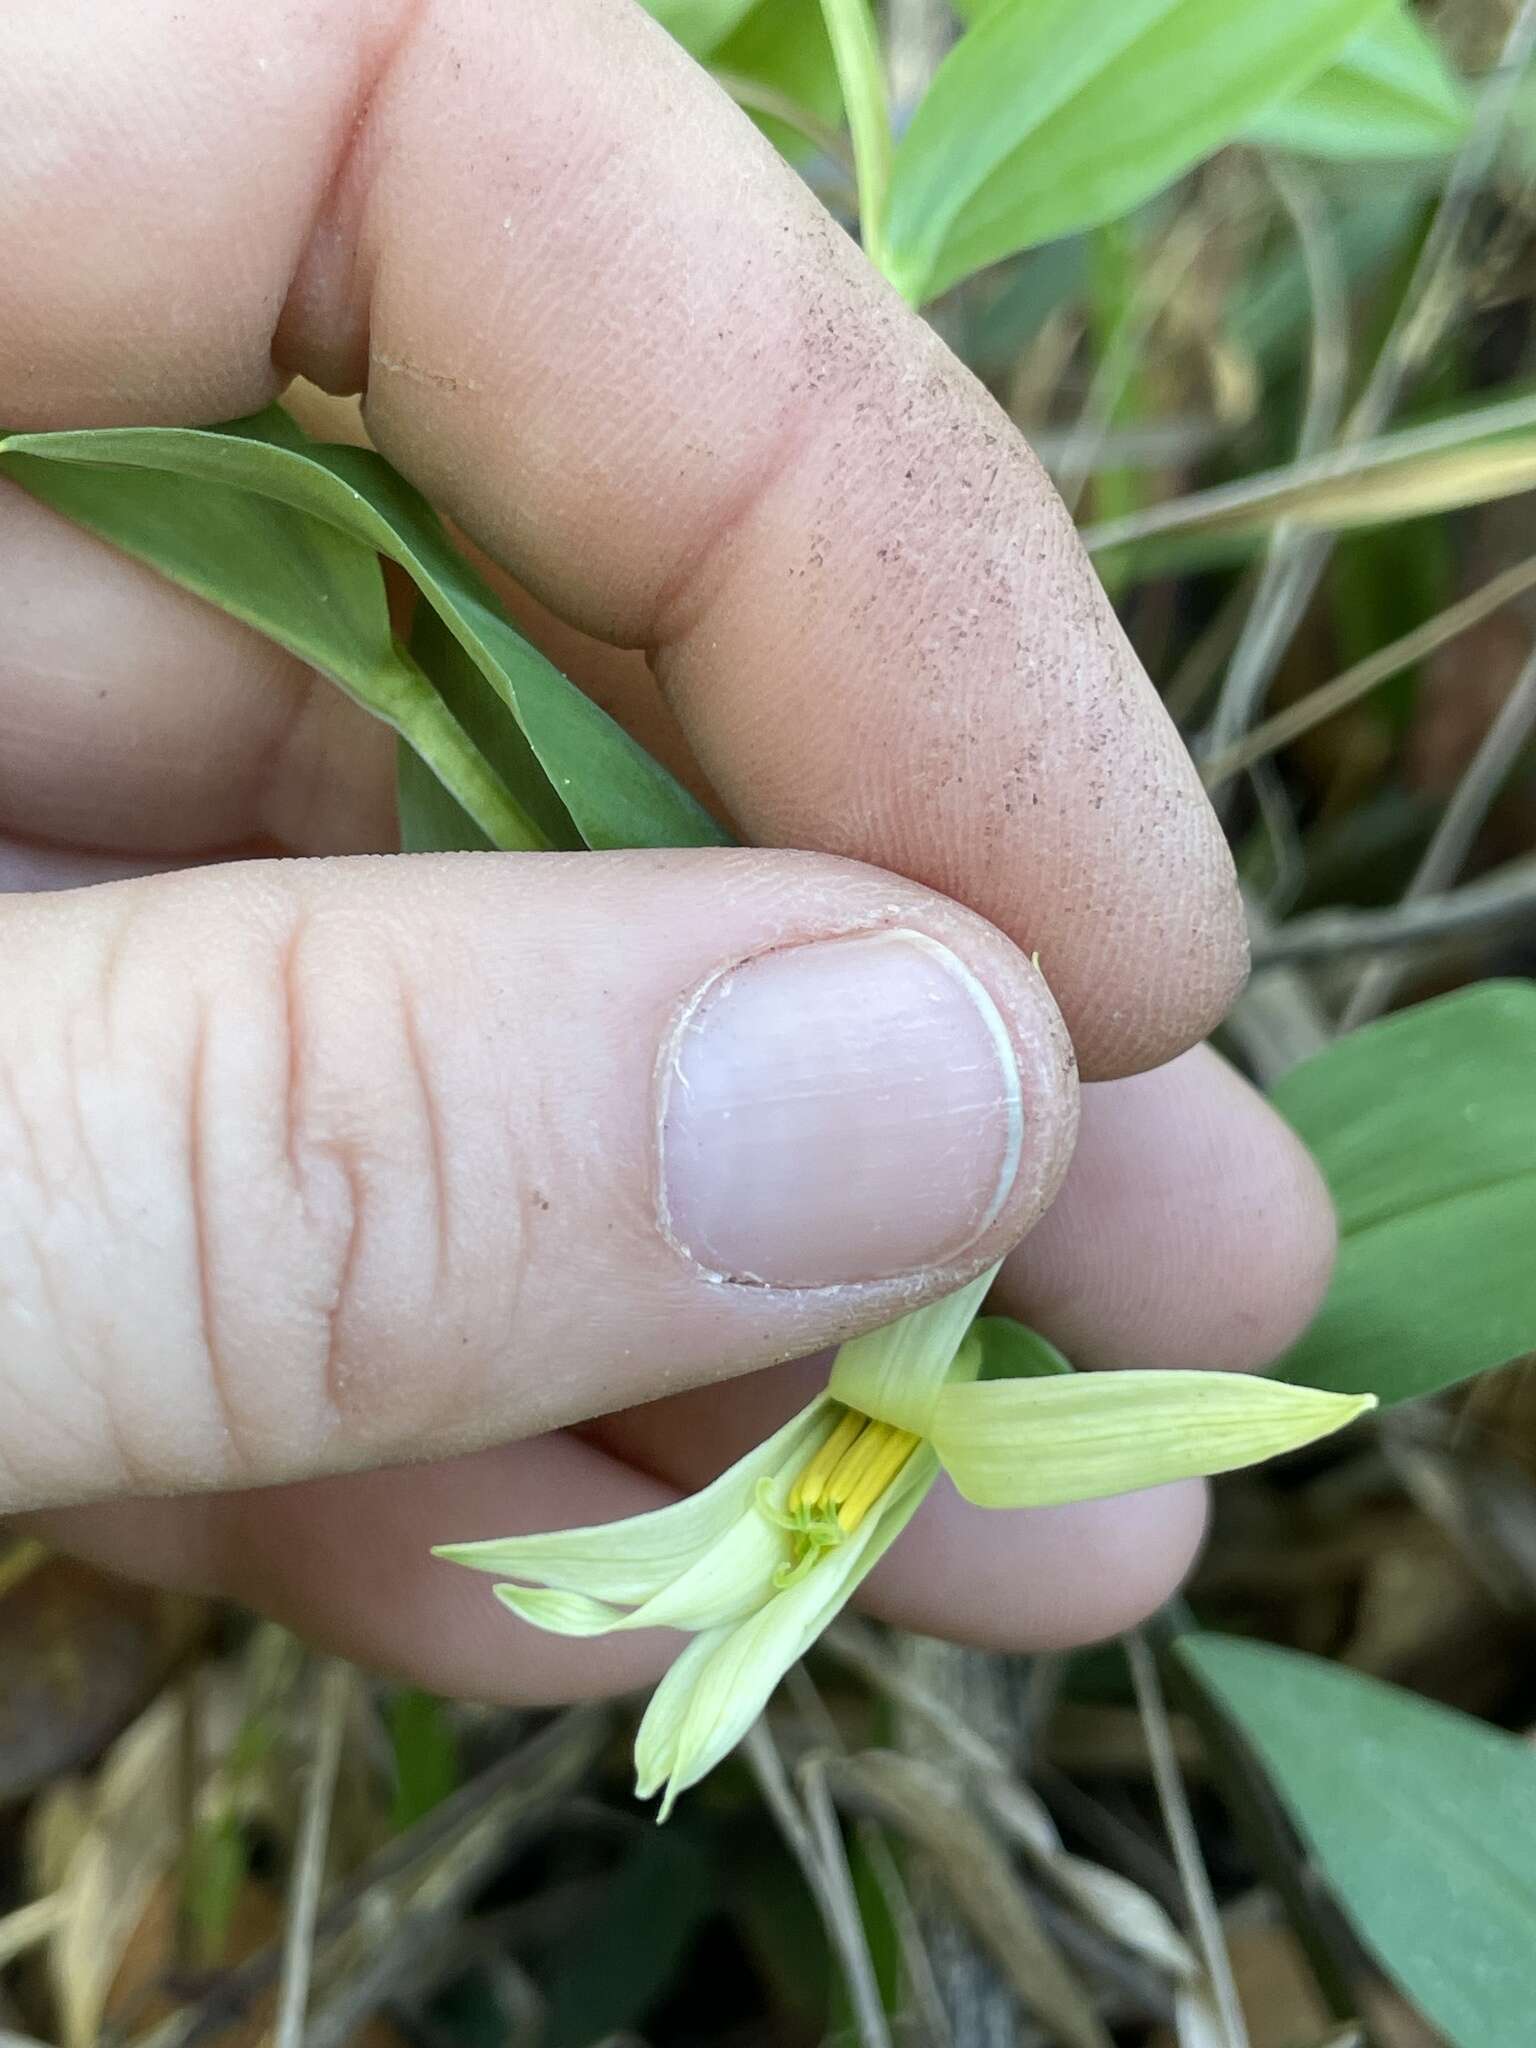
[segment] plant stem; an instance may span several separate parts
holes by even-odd
[[[314,1745],[304,1803],[302,1826],[285,1930],[282,1967],[273,2037],[278,2048],[302,2048],[319,1908],[337,1775],[353,1683],[352,1667],[333,1659],[323,1665],[316,1716]]]
[[[1417,662],[1536,586],[1536,555],[1500,573],[1473,592],[1280,711],[1205,763],[1202,773],[1210,790],[1345,710],[1395,674]]]
[[[743,1741],[742,1752],[767,1806],[804,1875],[823,1922],[831,1946],[841,1965],[861,2048],[894,2048],[845,1855],[822,1781],[814,1806],[803,1806],[796,1795],[765,1717],[759,1719]]]
[[[1273,930],[1255,934],[1253,951],[1256,974],[1283,964],[1306,964],[1352,954],[1399,950],[1489,934],[1526,925],[1536,911],[1536,856],[1527,856],[1494,869],[1482,877],[1453,890],[1410,898],[1395,906],[1379,910],[1328,909],[1294,919]]]
[[[1164,1698],[1152,1654],[1140,1632],[1132,1631],[1123,1640],[1145,1733],[1154,1783],[1224,2040],[1224,2048],[1248,2048],[1248,2038],[1219,1916],[1175,1753]]]
[[[396,708],[390,721],[497,849],[508,851],[548,851],[552,842],[497,775],[407,649],[397,639],[394,651],[416,685]]]
[[[1533,647],[1512,690],[1489,729],[1450,800],[1399,906],[1408,906],[1445,888],[1462,869],[1500,789],[1536,732],[1536,651]],[[1405,970],[1398,959],[1371,962],[1362,974],[1340,1019],[1340,1031],[1349,1031],[1379,1015],[1391,1001]]]
[[[852,143],[857,182],[861,239],[867,258],[885,275],[889,275],[884,246],[884,223],[893,152],[890,112],[881,51],[867,0],[821,0],[823,16],[834,56]]]

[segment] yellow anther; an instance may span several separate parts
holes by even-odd
[[[879,1454],[883,1437],[889,1426],[864,1417],[862,1430],[827,1479],[823,1487],[821,1505],[828,1510],[835,1511],[860,1482],[866,1469]]]
[[[922,1439],[917,1435],[849,1408],[792,1485],[784,1509],[769,1516],[792,1531],[792,1560],[782,1584],[794,1583],[809,1567],[809,1560],[856,1529],[908,1461]]]
[[[791,1514],[803,1507],[815,1507],[826,1491],[826,1483],[866,1425],[868,1418],[856,1410],[846,1410],[830,1435],[808,1463],[795,1482],[788,1497],[787,1508]]]
[[[867,1434],[879,1433],[879,1440],[837,1505],[837,1523],[846,1535],[853,1532],[899,1474],[922,1440],[918,1435],[883,1423],[875,1423]]]

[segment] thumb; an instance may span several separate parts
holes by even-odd
[[[125,1492],[256,1484],[449,1451],[546,1428],[816,1348],[914,1307],[1000,1256],[1049,1201],[1067,1161],[1077,1110],[1071,1052],[1045,985],[1026,958],[988,924],[916,885],[847,862],[792,853],[463,856],[246,864],[3,903],[0,930],[7,982],[0,1049],[0,1511]]]

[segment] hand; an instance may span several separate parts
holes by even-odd
[[[428,1559],[429,1543],[630,1514],[706,1477],[803,1396],[804,1355],[945,1290],[1013,1246],[1002,1297],[1086,1365],[1260,1365],[1306,1321],[1332,1257],[1328,1207],[1308,1161],[1258,1099],[1197,1042],[1239,984],[1242,926],[1226,850],[1185,757],[1037,467],[989,398],[882,286],[748,125],[638,10],[611,0],[388,0],[316,10],[13,2],[0,24],[9,102],[0,148],[0,420],[13,427],[214,420],[260,408],[295,374],[365,397],[375,442],[521,584],[558,653],[652,735],[665,724],[750,840],[801,852],[359,860],[392,844],[392,744],[325,681],[0,483],[0,878],[0,1337],[0,1508],[124,1572],[237,1594],[361,1658],[453,1692],[546,1699],[650,1677],[671,1645],[641,1636],[570,1644],[492,1617],[481,1585]],[[1203,1523],[1197,1487],[1063,1510],[985,1517],[938,1493],[867,1589],[871,1608],[922,1628],[1018,1646],[1076,1641],[1133,1621],[1176,1583]],[[1090,1081],[1070,1172],[1077,1095],[1067,1031]]]

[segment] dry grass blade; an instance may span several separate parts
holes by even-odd
[[[1272,928],[1267,912],[1249,896],[1244,899],[1250,941],[1257,968],[1226,1021],[1226,1031],[1260,1085],[1269,1086],[1303,1060],[1322,1050],[1332,1038],[1329,1022],[1308,981],[1298,971],[1274,963],[1257,972],[1262,947],[1268,942]]]
[[[1469,408],[1445,418],[1334,449],[1305,461],[1297,461],[1082,529],[1083,542],[1094,554],[1147,539],[1196,532],[1261,530],[1276,519],[1306,510],[1309,496],[1335,488],[1340,494],[1366,486],[1386,472],[1400,473],[1412,465],[1439,457],[1481,453],[1477,445],[1536,428],[1536,397],[1527,395]]]
[[[1375,688],[1536,587],[1536,557],[1532,557],[1493,577],[1479,588],[1267,720],[1232,745],[1211,756],[1201,771],[1210,790],[1360,701]]]
[[[902,1873],[884,1830],[872,1821],[860,1820],[856,1825],[858,1842],[864,1853],[899,1941],[904,1975],[924,2041],[931,2048],[957,2048],[923,1930]]]
[[[912,1713],[970,1768],[1007,1775],[1008,1761],[999,1749],[956,1713],[954,1706],[904,1670],[886,1653],[877,1637],[864,1624],[845,1616],[822,1637],[821,1649],[864,1678],[888,1699]]]
[[[1109,2038],[1089,1998],[1066,1963],[1000,1847],[983,1823],[958,1799],[950,1781],[929,1766],[891,1752],[865,1752],[851,1757],[827,1759],[824,1768],[839,1805],[885,1822],[930,1857],[960,1913],[994,1959],[1019,2000],[1065,2048],[1110,2048]]]
[[[392,1999],[408,1994],[417,1999],[436,1985],[459,1958],[454,1940],[469,1902],[505,1860],[508,1847],[526,1814],[526,1793],[515,1784],[484,1805],[467,1828],[449,1840],[401,1900],[380,1895],[360,1964],[338,1982],[311,2016],[304,2037],[304,2048],[343,2048],[369,2016]],[[542,2005],[535,1987],[525,1979],[514,1991],[528,2017],[531,2037],[542,2022]],[[386,1938],[381,1938],[386,1916],[390,1914]]]
[[[62,2048],[91,2048],[99,2036],[107,1999],[118,1968],[155,1889],[174,1867],[180,1837],[175,1795],[181,1726],[180,1704],[174,1692],[165,1692],[118,1741],[84,1804],[84,1828],[57,1880],[58,1917],[47,1952]],[[45,1810],[33,1817],[39,1830],[47,1826]]]
[[[1214,2048],[1248,2048],[1248,2038],[1217,1910],[1176,1758],[1167,1710],[1152,1654],[1142,1636],[1135,1631],[1125,1638],[1126,1652],[1147,1741],[1154,1783],[1182,1882],[1220,2032],[1207,2038]],[[1190,2003],[1189,2011],[1207,2017],[1204,2000]]]
[[[894,2048],[845,1855],[833,1820],[830,1839],[822,1818],[802,1807],[791,1785],[765,1717],[760,1717],[743,1742],[743,1753],[776,1824],[804,1874],[843,1972],[861,2048]]]
[[[1520,0],[1504,38],[1495,67],[1481,82],[1471,127],[1457,155],[1408,284],[1366,386],[1354,408],[1345,433],[1353,441],[1377,432],[1409,381],[1419,373],[1457,315],[1461,297],[1462,244],[1474,205],[1492,168],[1524,76],[1536,45],[1536,0]]]
[[[1113,417],[1150,335],[1204,249],[1207,236],[1203,221],[1193,215],[1178,223],[1141,278],[1096,367],[1080,413],[1052,467],[1057,488],[1069,511],[1075,513],[1086,483],[1100,461]]]
[[[602,1707],[588,1706],[568,1710],[448,1797],[405,1834],[394,1839],[365,1861],[322,1907],[316,1922],[317,1946],[346,1932],[382,1898],[388,1910],[388,1892],[403,1881],[409,1882],[471,1828],[491,1802],[516,1796],[520,1829],[530,1830],[548,1819],[589,1770],[607,1735],[611,1717]],[[243,2017],[276,1980],[281,1966],[282,1946],[273,1943],[220,1977],[200,2003],[181,2010],[140,2040],[139,2048],[187,2048],[218,2036]]]
[[[861,1623],[840,1623],[824,1641],[824,1647],[921,1720],[955,1756],[999,1829],[1020,1848],[1033,1865],[1087,1921],[1176,1980],[1191,1975],[1196,1967],[1188,1947],[1157,1901],[1128,1879],[1067,1851],[1044,1803],[1012,1772],[1005,1757],[943,1702],[887,1658]],[[1055,1667],[1037,1663],[1036,1671]]]
[[[1472,1570],[1503,1604],[1522,1612],[1536,1612],[1536,1485],[1524,1469],[1487,1446],[1470,1452],[1457,1444],[1445,1413],[1430,1406],[1394,1413],[1382,1434],[1383,1447],[1395,1474],[1423,1511],[1446,1532]]]
[[[315,1946],[316,1923],[323,1883],[332,1809],[346,1723],[353,1695],[354,1675],[350,1666],[333,1658],[322,1667],[314,1739],[286,1927],[274,2037],[275,2048],[302,2048]]]
[[[1384,438],[1357,451],[1346,449],[1155,508],[1147,513],[1083,530],[1090,552],[1100,553],[1133,540],[1171,532],[1241,533],[1265,530],[1280,520],[1327,536],[1351,527],[1397,523],[1408,518],[1459,509],[1516,495],[1536,486],[1536,436],[1521,433],[1478,445],[1413,451],[1405,444],[1444,430],[1427,428]],[[1140,532],[1128,531],[1135,517],[1143,522]],[[1160,514],[1181,512],[1181,516],[1164,521]],[[1531,402],[1518,402],[1529,413]]]
[[[1536,856],[1529,856],[1496,869],[1457,889],[1423,897],[1380,911],[1329,910],[1312,913],[1255,937],[1253,951],[1255,973],[1281,965],[1310,963],[1345,955],[1408,949],[1526,926],[1536,911]]]
[[[55,1893],[33,1901],[0,1918],[0,1969],[49,1938],[60,1924],[67,1904]]]
[[[1175,1997],[1174,2026],[1179,2048],[1228,2048],[1230,2037],[1224,2017],[1209,1984],[1203,1981],[1199,1984],[1180,1987]]]
[[[911,1996],[923,2040],[936,2048],[954,2048],[953,2034],[922,1927],[903,1876],[885,1832],[873,1821],[857,1821],[855,1834],[899,1940],[906,1989]],[[839,1754],[847,1752],[835,1718],[829,1711],[803,1662],[787,1673],[786,1686],[807,1726],[814,1731],[815,1746]],[[818,1792],[825,1797],[823,1777],[818,1780]]]
[[[978,1789],[997,1827],[1086,1920],[1178,1982],[1197,1976],[1199,1967],[1188,1945],[1156,1900],[1128,1878],[1065,1849],[1050,1815],[1034,1793],[1014,1779],[988,1781]]]
[[[1499,791],[1536,732],[1536,651],[1533,647],[1510,693],[1484,737],[1445,810],[1402,900],[1405,905],[1445,888],[1463,868]],[[1380,961],[1366,967],[1341,1017],[1341,1030],[1348,1031],[1378,1015],[1389,1004],[1401,980],[1403,968],[1397,961]]]
[[[1312,333],[1305,404],[1297,444],[1297,461],[1306,461],[1323,451],[1338,425],[1349,367],[1349,322],[1347,288],[1337,243],[1320,190],[1311,176],[1279,159],[1266,159],[1270,178],[1289,216],[1301,251],[1311,310]],[[1294,523],[1281,522],[1271,536],[1254,598],[1227,668],[1211,726],[1210,744],[1223,746],[1247,729],[1309,599],[1310,561],[1303,531]]]

